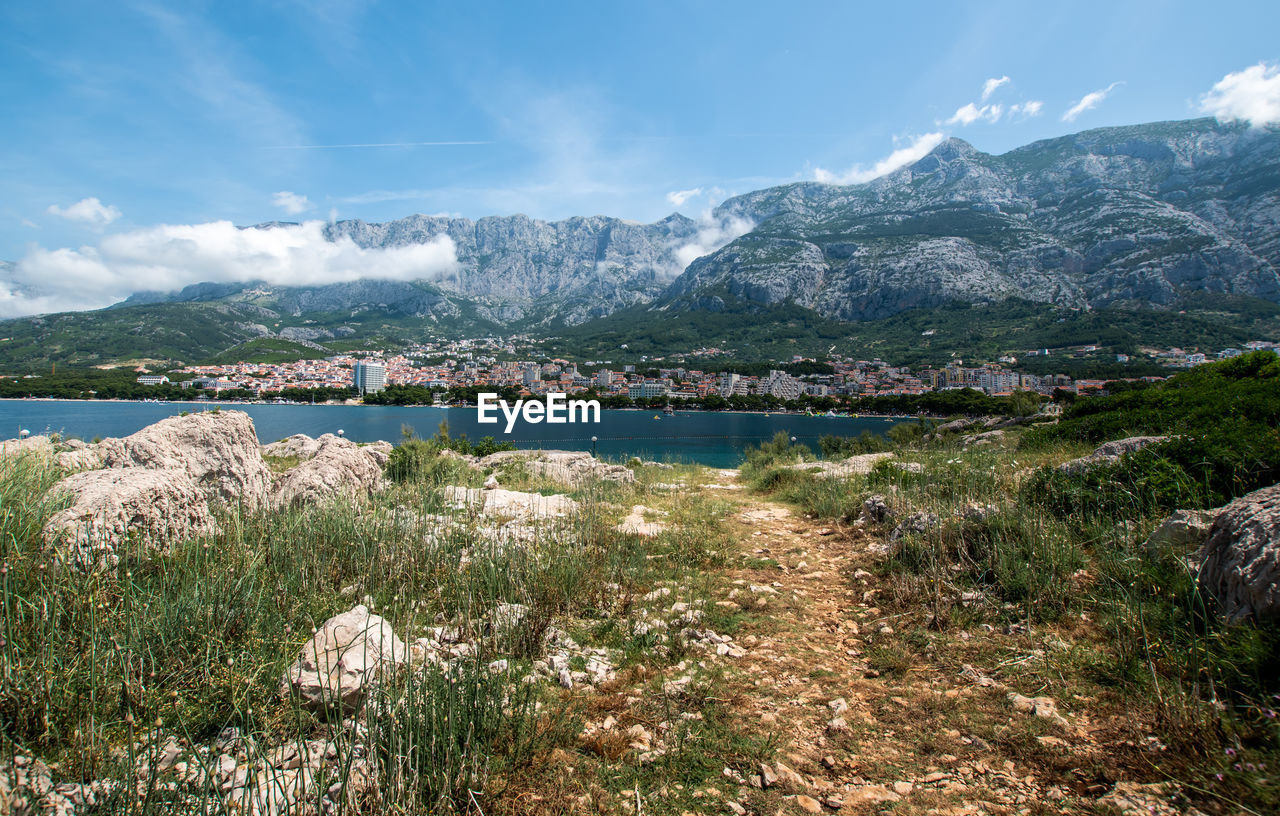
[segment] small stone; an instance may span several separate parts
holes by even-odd
[[[882,785],[871,785],[855,789],[847,795],[845,801],[845,805],[873,804],[900,801],[901,796]]]
[[[762,763],[760,767],[762,771],[760,775],[763,787],[767,788],[776,786],[778,782],[778,775],[770,765],[766,763]]]
[[[801,794],[796,796],[795,801],[798,806],[807,813],[816,814],[821,814],[823,811],[822,805],[815,799],[809,796]]]
[[[905,796],[911,793],[914,787],[912,783],[907,781],[897,781],[892,784],[893,792],[901,796]]]

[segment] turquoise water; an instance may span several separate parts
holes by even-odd
[[[453,435],[465,434],[473,440],[486,436],[513,441],[518,447],[592,450],[591,436],[599,438],[594,447],[599,455],[612,458],[636,456],[643,458],[729,467],[741,462],[743,448],[769,439],[780,430],[817,450],[817,439],[823,435],[857,436],[867,429],[883,434],[894,423],[878,418],[809,417],[804,415],[679,411],[672,417],[648,411],[602,410],[600,423],[556,424],[518,422],[510,436],[502,434],[503,425],[478,425],[474,408],[308,405],[227,405],[227,409],[244,410],[253,418],[260,441],[269,442],[300,432],[312,436],[343,429],[347,437],[357,441],[398,440],[405,424],[421,436],[431,436],[446,417]],[[36,433],[56,432],[85,439],[128,435],[164,417],[209,407],[197,404],[75,401],[0,400],[0,438],[15,437],[21,428]]]

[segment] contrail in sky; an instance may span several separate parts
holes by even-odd
[[[292,145],[268,146],[262,149],[275,150],[310,150],[333,149],[368,148],[385,148],[427,146],[455,146],[488,145],[495,143],[491,141],[428,141],[426,142],[385,143],[346,144],[320,145]]]

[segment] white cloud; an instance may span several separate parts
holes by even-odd
[[[105,205],[96,197],[90,197],[81,200],[65,208],[54,205],[50,205],[47,209],[47,213],[94,228],[101,229],[123,215],[119,209],[111,205]]]
[[[1009,76],[1006,75],[998,78],[990,78],[985,81],[981,97],[981,100],[985,102],[997,89],[1011,81]]]
[[[1245,120],[1256,126],[1280,122],[1280,66],[1260,62],[1241,71],[1228,74],[1200,99],[1200,112],[1212,115],[1221,121]]]
[[[693,240],[675,248],[674,253],[678,267],[672,276],[685,270],[696,259],[712,253],[753,229],[755,225],[750,221],[737,216],[717,217],[712,211],[708,210],[702,213],[699,219],[699,231]]]
[[[701,195],[703,191],[701,187],[686,190],[667,192],[666,197],[667,201],[677,208],[681,207],[690,199]]]
[[[892,153],[869,168],[856,165],[843,174],[836,173],[820,168],[815,169],[814,175],[815,180],[822,183],[843,185],[863,183],[887,174],[901,167],[921,159],[941,143],[945,138],[945,132],[934,132],[915,137],[908,146],[896,149]]]
[[[0,282],[0,316],[8,317],[52,311],[105,307],[139,290],[174,291],[195,282],[226,282],[260,280],[279,285],[319,285],[365,278],[397,280],[438,280],[452,275],[456,268],[456,248],[449,236],[441,235],[428,243],[382,249],[363,249],[345,236],[336,241],[325,240],[323,221],[309,221],[300,225],[241,229],[226,221],[189,225],[164,225],[107,236],[96,246],[56,249],[32,248],[16,266],[11,281]]]
[[[994,124],[998,122],[1004,110],[1000,104],[978,106],[974,103],[968,103],[957,110],[950,119],[946,120],[945,124],[966,126],[982,118]]]
[[[301,195],[288,191],[281,191],[273,194],[272,199],[272,203],[286,212],[291,215],[295,215],[312,208],[312,204],[305,195]]]
[[[1009,110],[1010,117],[1019,116],[1023,118],[1030,118],[1041,114],[1043,107],[1043,102],[1038,100],[1032,100],[1024,103],[1020,103],[1012,105]]]
[[[1094,108],[1100,103],[1117,87],[1122,83],[1114,82],[1104,88],[1088,93],[1063,114],[1062,121],[1067,122],[1074,121],[1081,113]]]

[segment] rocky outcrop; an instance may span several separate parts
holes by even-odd
[[[799,471],[812,473],[818,478],[848,478],[854,476],[869,474],[875,466],[881,462],[893,459],[895,454],[888,452],[881,452],[855,455],[839,461],[820,461],[795,463],[786,467]]]
[[[1280,615],[1280,484],[1250,493],[1228,504],[1214,522],[1200,554],[1199,580],[1201,587],[1215,599],[1221,614],[1232,621],[1248,618],[1273,619]]]
[[[319,450],[321,443],[317,440],[305,434],[296,434],[260,447],[263,455],[281,458],[295,458],[301,461],[306,461],[314,457]]]
[[[1170,549],[1184,550],[1190,547],[1198,547],[1205,542],[1219,511],[1195,510],[1177,510],[1169,516],[1151,533],[1146,542],[1146,547],[1151,550]]]
[[[1060,471],[1071,474],[1079,473],[1093,468],[1118,462],[1122,456],[1142,449],[1148,446],[1166,441],[1168,436],[1137,436],[1108,442],[1100,446],[1092,454],[1062,463],[1059,467]]]
[[[305,462],[314,458],[323,446],[321,440],[334,435],[325,435],[318,439],[302,434],[296,434],[260,447],[262,455],[282,459],[295,459],[299,462]],[[370,457],[379,468],[385,467],[394,446],[387,441],[378,441],[359,446],[360,450]]]
[[[992,446],[1001,444],[1005,438],[1005,431],[1002,429],[997,429],[967,436],[961,440],[962,447],[966,448]]]
[[[623,466],[606,463],[583,451],[502,451],[477,459],[474,464],[482,468],[492,468],[515,462],[522,462],[531,475],[540,476],[570,486],[577,486],[590,481],[600,480],[624,483],[635,483],[635,476],[633,471]]]
[[[350,610],[327,620],[304,646],[282,680],[282,689],[297,696],[304,707],[317,712],[350,714],[359,709],[371,687],[383,673],[406,660],[409,652],[385,619],[372,613],[363,605],[357,605]]]
[[[105,467],[184,471],[207,500],[258,508],[265,504],[270,493],[271,474],[262,459],[252,419],[242,411],[207,411],[164,419],[122,439],[107,439],[95,447]]]
[[[379,440],[370,444],[360,446],[361,450],[372,459],[379,468],[384,468],[389,460],[391,452],[394,450],[394,446],[389,442]]]
[[[443,496],[457,507],[473,509],[485,516],[507,516],[520,519],[536,519],[564,517],[576,512],[579,508],[579,503],[565,495],[558,494],[547,496],[541,494],[507,490],[500,488],[482,489],[448,486],[443,489]]]
[[[54,444],[50,437],[42,435],[36,435],[23,438],[17,438],[0,441],[0,457],[6,457],[24,455],[32,455],[49,458],[54,456],[55,448]]]
[[[203,495],[184,471],[124,468],[87,471],[71,475],[59,482],[54,489],[55,496],[69,502],[69,506],[53,515],[44,527],[46,541],[66,550],[70,562],[82,568],[91,569],[115,566],[117,546],[129,539],[151,547],[163,547],[196,536],[215,533],[216,526]]]
[[[79,439],[70,439],[58,446],[59,450],[55,455],[55,459],[59,467],[68,472],[74,472],[91,469],[96,469],[103,466],[102,457],[95,446],[88,445]]]
[[[631,512],[615,527],[618,532],[649,537],[658,535],[665,530],[665,526],[659,522],[646,521],[645,515],[647,508],[642,505],[636,505],[631,508]]]
[[[274,493],[273,501],[276,506],[286,507],[328,502],[341,498],[358,501],[365,499],[383,486],[382,470],[371,455],[354,442],[326,433],[317,440],[319,447],[311,458],[282,475]]]

